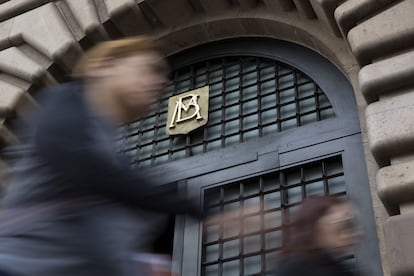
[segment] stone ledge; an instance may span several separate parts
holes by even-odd
[[[76,5],[74,1],[66,1],[67,5],[71,11],[74,17],[85,33],[91,33],[95,31],[101,25],[98,13],[94,4],[91,0],[76,0]]]
[[[36,8],[41,6],[47,3],[57,1],[55,0],[15,0],[7,2],[0,4],[0,22],[4,21],[19,15]]]
[[[34,48],[58,64],[69,73],[74,63],[82,52],[78,43],[78,42],[67,27],[59,12],[53,3],[49,3],[29,12],[14,18],[14,22],[9,37],[12,43],[19,45],[23,41],[29,44]]]
[[[350,46],[359,63],[363,65],[369,63],[378,58],[384,56],[404,50],[414,46],[414,40],[412,39],[414,35],[414,16],[412,16],[414,11],[414,2],[410,1],[404,1],[361,23],[349,31],[347,37]]]
[[[3,49],[10,47],[10,45],[9,36],[14,22],[14,18],[3,22],[0,22],[0,50]]]
[[[395,0],[348,0],[339,6],[335,11],[334,16],[345,38],[346,37],[350,29],[355,26],[365,18],[377,12],[394,1]]]
[[[0,52],[0,71],[16,76],[30,83],[37,83],[43,77],[46,72],[43,68],[21,52],[17,47],[11,47]]]
[[[414,50],[409,51],[409,52],[383,60],[366,66],[361,69],[359,73],[359,83],[363,94],[368,103],[375,101],[382,95],[390,93],[394,90],[414,84]]]
[[[414,257],[412,253],[414,252],[414,214],[412,213],[390,217],[384,224],[384,236],[386,251],[389,260],[389,264],[392,276],[410,276],[414,275]]]
[[[13,114],[16,108],[19,104],[20,103],[25,92],[22,88],[13,85],[0,79],[0,116],[1,118],[5,118]],[[0,76],[1,78],[1,73]]]
[[[388,212],[392,215],[398,214],[400,204],[407,202],[414,201],[414,161],[410,161],[412,162],[407,162],[384,167],[379,170],[377,174],[377,187],[378,193],[385,206],[387,207]]]
[[[414,90],[410,89],[404,94],[380,100],[367,106],[365,113],[366,117],[369,146],[374,156],[380,167],[390,163],[390,158],[409,153],[414,151],[414,121],[412,117],[414,113]]]

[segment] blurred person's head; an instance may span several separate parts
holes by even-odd
[[[358,241],[360,237],[360,232],[357,226],[356,219],[356,210],[354,206],[351,202],[341,198],[328,196],[324,197],[310,197],[304,200],[299,208],[286,232],[286,245],[283,250],[284,253],[292,253],[315,254],[319,251],[330,254],[333,257],[339,257],[347,253]]]
[[[162,55],[160,45],[153,38],[146,36],[135,37],[103,42],[90,49],[78,62],[73,71],[74,76],[84,79],[86,84],[86,92],[90,94],[89,98],[94,106],[99,112],[103,112],[112,119],[118,122],[128,122],[139,118],[147,114],[159,100],[161,93],[167,84],[168,66]]]

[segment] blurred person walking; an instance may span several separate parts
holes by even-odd
[[[71,276],[110,276],[135,275],[136,268],[132,260],[133,252],[142,248],[148,243],[159,218],[148,211],[170,213],[188,213],[200,219],[203,215],[199,207],[178,193],[176,185],[158,185],[157,180],[146,177],[143,169],[134,172],[118,153],[114,140],[114,133],[119,124],[133,121],[149,113],[158,102],[161,94],[167,83],[168,67],[162,56],[159,46],[149,37],[135,37],[100,43],[89,51],[74,68],[74,74],[78,80],[57,86],[42,92],[46,97],[41,103],[41,109],[36,113],[31,134],[25,136],[24,156],[13,166],[14,173],[5,195],[0,216],[0,269],[16,275]]]
[[[361,234],[357,227],[356,220],[356,210],[352,203],[342,198],[325,196],[327,197],[309,197],[303,201],[292,221],[285,231],[284,245],[280,254],[276,270],[275,276],[351,276],[355,275],[351,268],[344,263],[343,259],[357,243]]]

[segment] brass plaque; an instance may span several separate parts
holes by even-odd
[[[169,98],[168,107],[168,115],[166,127],[166,131],[168,135],[186,134],[194,130],[203,126],[207,123],[208,119],[209,93],[209,85],[204,87],[200,88],[184,93]]]

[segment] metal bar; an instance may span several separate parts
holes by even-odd
[[[224,226],[222,221],[220,221],[219,228],[219,240],[220,242],[219,247],[219,251],[218,262],[219,260],[218,273],[220,275],[222,275],[223,269],[223,265],[222,261],[223,257],[223,242],[221,242],[224,234],[223,231]],[[224,200],[224,190],[222,186],[220,189],[220,212],[223,212],[224,210],[224,205],[222,204]]]
[[[244,260],[243,256],[244,252],[244,218],[245,220],[244,211],[244,196],[243,198],[244,190],[244,186],[243,182],[240,182],[239,187],[239,197],[241,212],[239,215],[239,257],[240,255],[239,262],[239,273],[240,275],[244,275]]]
[[[324,193],[325,195],[329,195],[330,194],[329,187],[328,183],[327,178],[326,163],[324,162],[323,161],[321,165],[323,180],[324,189]]]
[[[305,197],[306,199],[306,188],[304,176],[304,168],[302,167],[300,167],[300,176],[301,174],[300,178],[301,178],[300,182],[301,182],[300,184],[302,192],[302,201]]]
[[[256,84],[257,86],[257,98],[256,96],[257,103],[258,123],[259,137],[261,137],[263,136],[262,117],[262,103],[261,99],[262,95],[261,90],[261,64],[258,58],[256,58],[256,62],[257,78]]]
[[[242,114],[243,110],[242,111],[243,92],[243,79],[242,74],[240,74],[239,81],[239,122],[239,142],[242,143],[243,141],[243,118]],[[239,60],[241,73],[242,71],[243,73],[244,64],[241,58]]]
[[[294,90],[295,100],[296,118],[296,125],[297,127],[301,126],[300,106],[299,101],[299,94],[297,82],[297,77],[296,70],[293,70],[292,72],[294,80]]]
[[[224,57],[221,62],[222,64],[222,91],[223,93],[221,94],[222,102],[222,109],[221,107],[222,113],[221,112],[222,117],[221,120],[223,123],[222,122],[221,135],[221,148],[224,148],[225,146],[225,129],[226,115],[225,117],[226,111],[226,94],[225,90],[226,80],[226,61]]]

